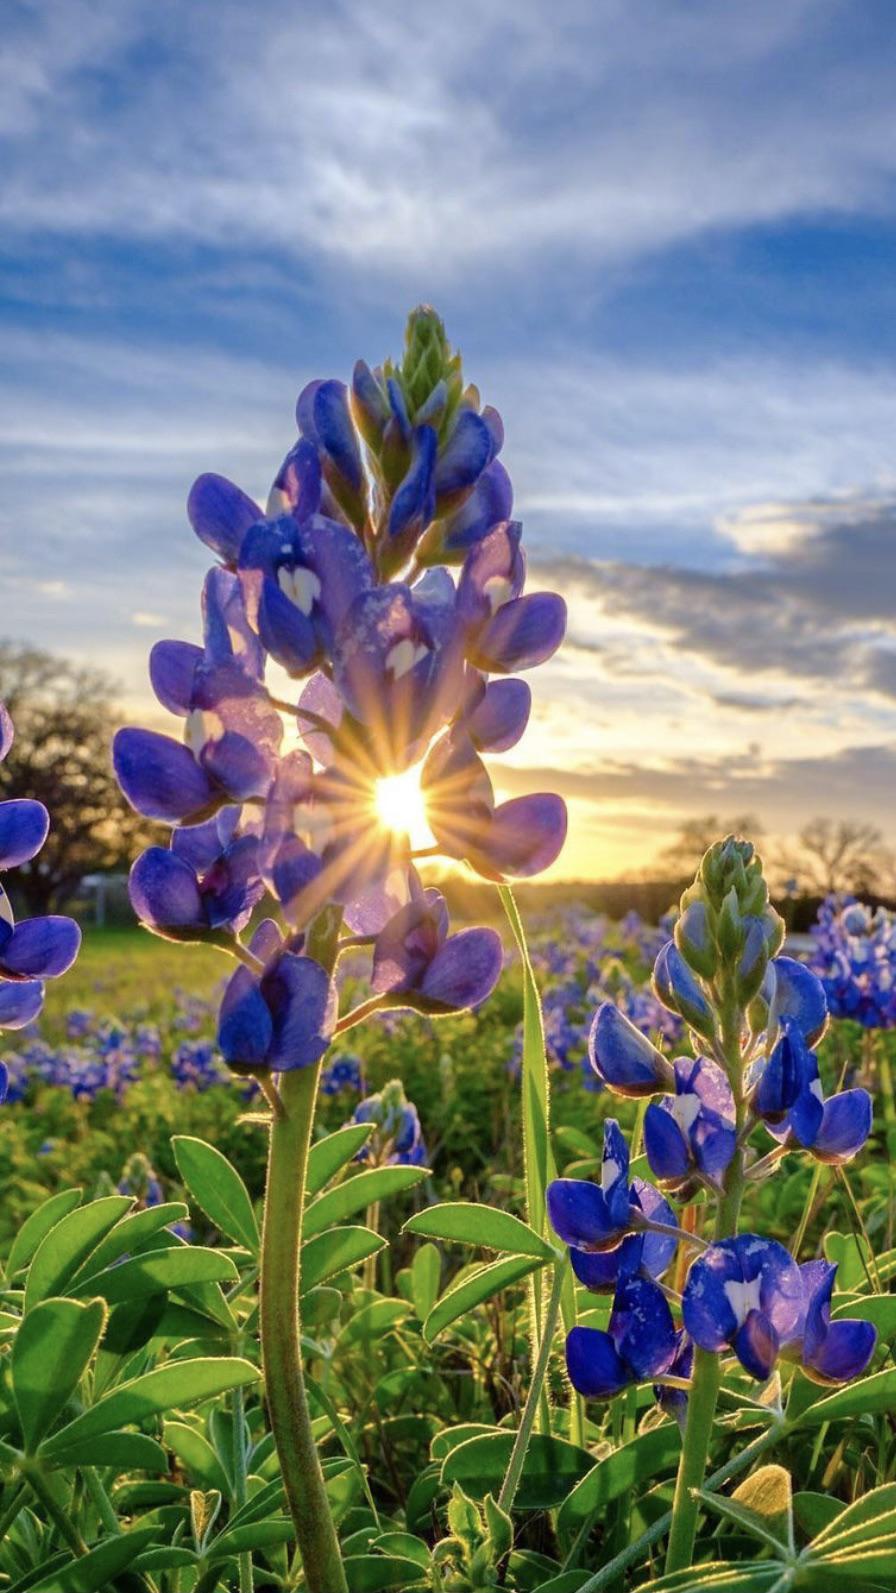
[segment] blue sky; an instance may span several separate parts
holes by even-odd
[[[892,79],[896,9],[873,0],[474,0],[439,8],[339,3],[6,0],[0,87],[0,475],[2,631],[92,659],[115,672],[134,711],[149,712],[144,655],[158,634],[194,635],[203,553],[185,525],[184,497],[200,469],[221,469],[261,496],[291,437],[294,394],[311,375],[347,375],[357,354],[374,362],[399,348],[405,311],[419,299],[436,302],[485,397],[500,408],[531,562],[570,597],[571,639],[560,660],[538,675],[534,727],[507,767],[504,789],[522,789],[545,770],[572,801],[573,841],[560,871],[606,873],[647,864],[688,812],[756,812],[774,838],[816,812],[869,818],[890,832],[896,774],[896,107]]]

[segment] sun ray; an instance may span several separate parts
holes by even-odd
[[[421,785],[421,767],[418,765],[399,774],[381,778],[376,782],[374,799],[377,816],[383,827],[395,833],[407,836],[413,849],[417,850],[432,846],[434,839],[428,823],[425,800]]]

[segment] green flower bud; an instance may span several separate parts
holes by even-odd
[[[425,421],[445,430],[457,409],[463,392],[461,355],[453,353],[447,338],[443,321],[431,306],[421,305],[411,312],[406,327],[404,355],[397,374],[407,403],[409,415],[416,425]],[[441,385],[444,390],[434,398]]]
[[[718,947],[722,960],[729,965],[740,956],[744,945],[745,931],[736,887],[732,885],[722,903],[718,921],[717,932]]]
[[[709,981],[714,977],[718,963],[718,955],[709,911],[704,900],[693,900],[685,907],[675,927],[674,934],[675,941],[685,960],[693,971]]]

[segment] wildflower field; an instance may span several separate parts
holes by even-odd
[[[569,1593],[782,1593],[896,1586],[896,1234],[896,1126],[890,1040],[896,1021],[896,919],[850,898],[825,901],[807,956],[792,957],[760,857],[747,836],[719,837],[659,926],[630,913],[615,925],[575,907],[523,924],[512,888],[561,856],[568,816],[558,793],[530,790],[503,800],[487,764],[526,736],[533,694],[525,679],[561,647],[567,619],[562,594],[530,590],[499,416],[466,379],[437,314],[424,305],[410,315],[401,360],[306,385],[296,403],[297,432],[263,508],[223,475],[201,475],[187,499],[191,528],[215,561],[201,586],[202,643],[161,638],[149,654],[149,679],[177,734],[127,726],[114,735],[113,768],[130,808],[157,828],[129,872],[129,899],[142,928],[86,934],[65,914],[26,914],[0,889],[0,1164],[3,1291],[0,1307],[0,1588],[12,1593],[407,1590]],[[0,861],[9,883],[42,852],[52,817],[27,794],[0,804]],[[489,922],[451,922],[449,895],[425,871],[448,866],[488,882]],[[0,707],[0,761],[14,744],[12,716]]]

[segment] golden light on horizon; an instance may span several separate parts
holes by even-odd
[[[399,774],[383,777],[375,783],[375,806],[378,819],[383,826],[397,834],[407,836],[414,851],[432,846],[434,839],[428,823],[424,796],[421,786],[421,764]]]

